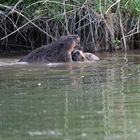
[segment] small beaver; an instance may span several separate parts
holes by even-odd
[[[54,62],[72,62],[71,52],[72,52],[75,47],[79,44],[80,40],[79,36],[77,35],[67,35],[62,37],[56,41],[50,44],[46,45],[43,46],[34,50],[30,53],[19,60],[18,62],[24,62],[33,63],[38,62],[39,64],[39,62],[43,63]]]
[[[92,61],[99,60],[99,58],[95,55],[91,53],[85,52],[84,53],[81,49],[79,50],[73,50],[71,56],[72,54],[72,60],[75,61]]]
[[[73,50],[71,54],[72,56],[72,60],[75,61],[85,61],[86,59],[86,58],[82,50]]]
[[[98,57],[95,55],[91,53],[85,52],[84,53],[85,57],[87,61],[91,61],[100,60],[99,57]]]

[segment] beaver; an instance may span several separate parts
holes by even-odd
[[[68,35],[66,36],[62,36],[61,38],[56,41],[47,45],[41,47],[34,50],[30,53],[19,60],[18,62],[25,62],[32,63],[39,62],[43,63],[52,62],[72,62],[71,52],[72,52],[75,47],[79,44],[80,40],[79,36],[77,35]]]
[[[73,50],[71,54],[72,56],[72,60],[75,61],[85,61],[86,59],[86,58],[82,50]]]
[[[84,52],[80,49],[78,50],[73,50],[71,54],[72,56],[72,60],[75,61],[92,61],[99,60],[99,58],[95,55],[91,53],[85,52]]]

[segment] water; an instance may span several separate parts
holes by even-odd
[[[99,62],[85,63],[57,64],[41,64],[34,65],[16,64],[17,58],[1,58],[0,61],[0,140],[139,140],[140,136],[140,68],[140,58],[139,53],[128,54],[125,56],[121,53],[116,53],[114,54],[109,54],[105,55],[101,54],[101,59]]]

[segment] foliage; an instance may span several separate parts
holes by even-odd
[[[125,10],[127,11],[132,15],[140,17],[140,0],[128,0],[125,5]]]
[[[48,15],[48,16],[52,17],[52,16],[57,18],[58,17],[54,15],[56,15],[62,13],[63,7],[63,0],[53,0],[55,1],[49,0],[41,0],[39,3],[39,0],[23,0],[23,3],[27,6],[28,6],[32,4],[34,5],[30,7],[31,9],[33,8],[35,13],[41,13],[35,11],[42,11],[42,9],[45,13],[47,9]],[[88,6],[93,6],[90,8],[96,9],[96,11],[101,12],[100,10],[102,10],[102,12],[106,12],[111,5],[113,10],[116,9],[117,11],[117,1],[115,0],[97,0],[99,1],[93,0],[86,0],[88,1],[82,0],[75,1],[73,0],[66,0],[66,2],[65,3],[69,5],[66,5],[66,11],[72,10],[74,8],[72,7],[80,6],[78,7],[83,6],[83,4],[87,5]],[[127,13],[136,16],[140,16],[140,0],[121,0],[120,2],[121,6],[121,10],[124,12],[129,12]],[[17,3],[19,1],[17,0],[10,0],[4,1],[6,0],[1,0],[1,4],[8,5],[13,5]],[[118,2],[119,4],[119,1]]]

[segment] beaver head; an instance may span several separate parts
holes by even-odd
[[[82,50],[76,50],[72,51],[72,55],[71,53],[72,56],[72,60],[75,61],[85,61],[86,59],[84,54]]]
[[[61,47],[64,46],[63,49],[67,49],[66,50],[71,52],[77,45],[78,47],[79,42],[80,44],[80,39],[78,35],[66,35],[68,36],[63,36],[57,41],[58,45],[59,43]]]

